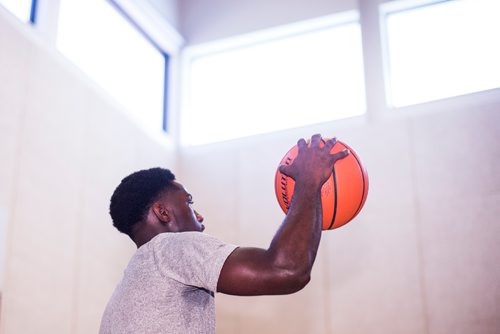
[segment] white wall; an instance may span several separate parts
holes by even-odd
[[[26,333],[96,333],[104,307],[134,250],[133,243],[114,229],[108,214],[108,204],[111,193],[123,177],[136,170],[154,166],[169,166],[175,169],[176,159],[171,145],[161,144],[147,136],[130,120],[116,103],[111,100],[58,53],[45,47],[29,26],[20,23],[10,14],[0,7],[0,206],[8,219],[7,225],[6,262],[3,274],[3,282],[0,332],[7,334]]]

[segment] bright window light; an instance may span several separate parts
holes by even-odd
[[[4,6],[4,7],[12,13],[19,19],[24,22],[30,22],[32,4],[32,0],[0,0],[0,5]]]
[[[60,51],[71,60],[103,88],[133,116],[145,129],[158,132],[164,128],[164,117],[165,77],[167,56],[161,52],[123,16],[111,5],[107,1],[97,0],[61,0],[58,29],[57,46]]]
[[[332,26],[291,36],[264,41],[219,52],[192,57],[188,77],[188,90],[186,107],[183,111],[181,125],[181,142],[185,145],[194,145],[220,141],[297,127],[360,115],[365,112],[365,99],[360,26],[357,22]]]
[[[385,16],[388,46],[389,74],[390,79],[389,98],[393,106],[400,107],[500,87],[500,5],[500,0],[457,0],[442,2],[407,10],[389,13]]]

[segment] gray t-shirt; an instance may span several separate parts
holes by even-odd
[[[100,334],[151,333],[178,333],[182,334],[201,333],[215,333],[215,316],[214,293],[223,264],[236,246],[224,243],[214,237],[198,232],[183,232],[179,233],[161,233],[138,249],[130,261],[104,312],[100,329]]]

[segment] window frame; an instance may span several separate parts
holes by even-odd
[[[8,12],[25,24],[35,25],[36,23],[37,14],[38,0],[30,0],[31,2],[28,13],[26,13],[26,17],[23,19],[16,14],[18,13],[15,13],[8,8],[5,4],[0,3],[0,7],[2,7]]]
[[[388,97],[388,80],[385,50],[383,15],[384,10],[404,10],[452,0],[358,0],[356,5],[342,7],[359,13],[359,23],[361,27],[365,85],[366,117],[353,122],[375,122],[379,120],[419,116],[423,113],[454,109],[462,105],[481,106],[488,104],[500,103],[500,88],[474,92],[464,95],[425,102],[418,104],[400,107],[391,106]],[[180,121],[184,107],[186,81],[182,77],[186,67],[183,55],[194,47],[201,49],[208,44],[217,45],[221,40],[214,40],[209,43],[200,44],[181,50],[185,43],[184,39],[170,23],[147,1],[123,0],[104,0],[120,6],[169,56],[166,74],[164,103],[167,107],[164,126],[169,132],[161,131],[160,135],[147,133],[160,143],[167,143],[167,147],[178,146],[180,141]],[[6,18],[25,32],[48,43],[49,47],[55,51],[55,37],[57,29],[57,21],[59,0],[49,1],[36,1],[36,7],[33,11],[33,24],[26,24],[4,7]],[[239,35],[236,39],[251,40],[250,34]],[[339,12],[335,12],[332,16],[341,16],[344,10],[339,7]],[[335,120],[335,124],[344,124],[346,120]],[[230,40],[235,38],[225,38],[222,42]],[[60,56],[61,61],[68,61]],[[275,29],[269,28],[266,33]]]
[[[138,127],[142,129],[149,135],[161,141],[170,136],[171,124],[169,91],[171,87],[169,82],[172,77],[170,72],[172,54],[178,53],[178,49],[183,40],[169,31],[165,34],[165,29],[156,25],[142,25],[146,17],[150,17],[151,12],[144,14],[141,10],[148,12],[147,7],[143,8],[138,8],[131,4],[130,0],[106,0],[107,5],[119,16],[147,43],[157,52],[163,61],[161,96],[161,109],[157,112],[161,113],[161,124],[158,124],[157,129],[153,129],[144,123],[137,111],[131,109],[118,98],[114,97],[107,89],[99,84],[99,80],[91,75],[63,53],[57,45],[57,37],[59,29],[58,24],[52,26],[50,33],[54,48],[73,66],[87,79],[98,86],[100,91],[109,98],[116,102],[117,107],[129,116]],[[57,15],[50,18],[59,21],[61,0],[58,0],[56,8],[50,8],[51,12],[57,9]],[[157,37],[163,33],[167,38],[163,39]]]
[[[485,98],[490,100],[488,91],[495,91],[500,90],[500,87],[473,91],[467,93],[450,96],[445,96],[435,99],[423,101],[397,106],[393,103],[391,75],[391,61],[389,53],[389,46],[387,25],[386,20],[389,15],[410,11],[418,9],[455,1],[456,0],[397,0],[393,1],[386,0],[378,5],[378,12],[379,44],[381,59],[380,63],[383,83],[383,90],[385,101],[385,109],[391,110],[408,109],[416,108],[420,109],[419,105],[438,104],[442,104],[447,105],[449,100],[454,99],[468,100],[475,96],[480,99]]]
[[[360,16],[358,10],[349,10],[342,12],[324,16],[317,18],[278,26],[236,36],[212,41],[187,47],[182,51],[181,58],[181,105],[179,113],[180,114],[178,126],[181,132],[183,127],[182,123],[187,111],[189,107],[190,67],[192,61],[199,57],[203,57],[260,44],[319,31],[324,29],[328,29],[352,23],[357,23],[362,30]],[[363,81],[365,104],[363,113],[359,115],[354,115],[348,118],[332,119],[331,122],[343,121],[354,118],[363,118],[367,117],[368,109],[366,97],[366,84],[365,77],[363,74]],[[184,135],[180,134],[178,141],[181,146],[196,146],[231,140],[237,140],[248,136],[218,140],[213,142],[192,144],[183,142],[182,138]],[[362,36],[361,37],[361,58],[364,68],[364,56]],[[292,128],[278,129],[273,131],[287,131]],[[314,126],[314,123],[303,126]],[[249,135],[254,136],[259,134]]]
[[[161,128],[163,132],[168,134],[170,129],[170,125],[168,120],[169,112],[169,82],[170,74],[169,76],[170,55],[160,45],[117,1],[113,0],[108,1],[111,5],[125,20],[129,22],[131,26],[137,30],[162,56],[164,60],[163,94],[162,121]]]
[[[38,0],[32,0],[31,3],[31,7],[29,19],[30,24],[35,25],[36,23],[37,16]]]

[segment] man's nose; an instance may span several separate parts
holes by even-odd
[[[195,211],[195,215],[198,222],[202,223],[204,219],[202,215],[200,214],[195,210],[194,213]]]

